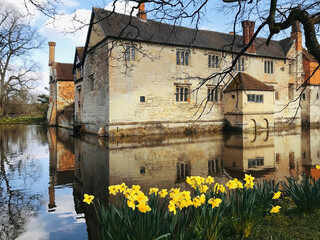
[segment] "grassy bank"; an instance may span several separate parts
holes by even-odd
[[[253,230],[251,234],[248,239],[271,239],[278,240],[287,239],[316,240],[320,239],[320,220],[320,213],[308,214],[303,214],[298,212],[297,208],[293,208],[293,209],[287,212],[283,212],[277,215],[271,215],[264,217],[261,221]],[[228,239],[234,239],[233,237]]]
[[[10,117],[6,117],[0,118],[0,124],[20,124],[29,123],[27,124],[34,123],[43,123],[44,121],[42,116],[38,115],[39,116],[28,116]]]

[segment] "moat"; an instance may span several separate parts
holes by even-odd
[[[185,180],[186,176],[197,175],[205,177],[209,175],[214,177],[215,181],[223,184],[231,178],[243,179],[244,173],[249,173],[258,179],[272,179],[280,181],[291,175],[298,177],[305,173],[316,177],[320,177],[320,170],[315,169],[315,165],[320,163],[320,129],[305,130],[297,129],[280,132],[265,132],[241,134],[214,133],[191,135],[153,136],[110,140],[92,135],[87,135],[76,138],[72,137],[72,132],[65,129],[47,128],[40,125],[0,125],[0,149],[1,153],[0,178],[1,187],[0,204],[0,239],[97,239],[96,221],[93,212],[82,201],[84,193],[92,194],[101,201],[108,201],[108,186],[124,182],[128,185],[139,184],[145,192],[151,187],[166,188],[177,187],[186,188]]]

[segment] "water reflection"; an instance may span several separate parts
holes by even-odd
[[[304,172],[315,177],[320,177],[320,170],[315,169],[315,165],[320,163],[320,130],[314,129],[307,131],[296,130],[275,133],[263,132],[256,134],[223,134],[219,133],[190,136],[155,136],[109,140],[91,135],[86,135],[79,138],[71,137],[72,132],[64,129],[49,128],[44,130],[41,126],[16,126],[0,126],[0,184],[1,189],[0,198],[0,239],[28,239],[32,238],[51,239],[99,239],[96,219],[93,210],[82,202],[83,194],[87,193],[95,195],[101,202],[114,201],[113,197],[108,195],[108,186],[124,182],[128,185],[139,184],[145,192],[151,187],[168,188],[175,187],[186,188],[185,179],[189,175],[213,176],[217,182],[224,184],[231,178],[243,178],[245,173],[249,173],[258,178],[273,179],[277,181],[285,180],[286,176],[300,177]]]
[[[45,139],[44,132],[41,128],[31,128],[23,126],[3,126],[0,132],[0,217],[0,239],[15,239],[23,232],[30,218],[37,216],[41,204],[42,194],[29,191],[31,189],[36,187],[34,183],[36,182],[39,177],[41,169],[35,160],[29,155],[27,150],[33,147],[31,143],[28,144],[28,139],[36,138]],[[42,144],[45,142],[41,141],[38,143]]]

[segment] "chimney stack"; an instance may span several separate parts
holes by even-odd
[[[147,19],[147,15],[145,11],[145,3],[140,3],[138,11],[137,16],[138,17],[142,20],[146,20]]]
[[[295,40],[295,47],[297,51],[302,51],[302,35],[300,23],[297,21],[295,21],[292,25],[291,40]]]
[[[56,43],[54,42],[48,42],[49,48],[49,64],[47,65],[52,66],[53,62],[54,64],[55,58],[55,49]]]
[[[244,46],[248,44],[252,38],[254,34],[254,31],[255,23],[256,22],[247,20],[242,22],[243,32],[243,44]],[[255,40],[247,50],[247,52],[252,53],[256,53],[256,49]]]

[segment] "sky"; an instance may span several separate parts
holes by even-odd
[[[110,0],[95,0],[93,5],[89,0],[60,0],[62,4],[58,10],[59,11],[59,15],[54,21],[48,17],[41,13],[36,11],[32,6],[28,6],[30,11],[34,14],[32,18],[31,23],[34,27],[38,28],[40,35],[45,39],[45,43],[42,49],[34,52],[34,60],[41,65],[40,78],[34,91],[35,94],[49,93],[44,88],[49,86],[48,82],[49,78],[48,57],[48,42],[51,41],[56,42],[55,55],[55,61],[65,63],[73,63],[76,46],[84,46],[87,33],[87,26],[75,32],[73,30],[79,28],[79,23],[72,20],[75,15],[83,21],[85,22],[89,22],[91,14],[91,10],[93,6],[103,7],[107,9],[111,9],[113,2]],[[200,25],[200,28],[210,30],[227,33],[232,31],[232,19],[225,17],[217,5],[217,0],[209,1],[206,8],[208,14],[206,16],[210,16],[210,20],[206,17],[202,18],[203,20]],[[116,11],[122,13],[129,10],[134,2],[127,2],[123,0],[118,1],[116,7]],[[16,9],[21,12],[26,12],[26,6],[23,4],[24,0],[3,0],[15,5]],[[146,10],[148,10],[148,6],[146,3]]]

